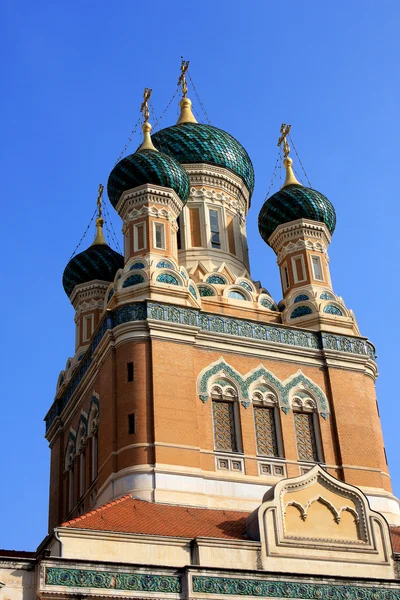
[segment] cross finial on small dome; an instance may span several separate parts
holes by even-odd
[[[286,138],[290,135],[291,125],[287,124],[282,124],[280,131],[281,134],[278,140],[278,146],[283,148],[283,152],[284,158],[283,162],[286,169],[286,176],[285,181],[282,188],[288,185],[302,185],[296,178],[293,171],[292,166],[293,161],[289,156],[290,151],[290,147]]]
[[[148,88],[144,89],[143,101],[140,110],[143,114],[144,122],[142,128],[144,138],[142,143],[138,150],[138,151],[145,150],[149,150],[158,151],[154,146],[150,135],[152,128],[151,124],[148,122],[149,116],[149,110],[148,103],[151,97],[152,89]]]
[[[97,202],[97,207],[96,230],[96,235],[92,245],[107,244],[104,238],[103,229],[104,220],[102,216],[103,209],[102,200],[102,196],[104,188],[103,184],[99,184]]]
[[[186,73],[189,67],[189,61],[185,61],[182,56],[181,67],[181,74],[178,80],[178,86],[181,86],[182,96],[180,103],[181,112],[177,122],[177,124],[186,123],[196,123],[198,122],[194,116],[191,109],[192,103],[190,99],[186,97],[188,89],[187,84],[186,77]]]

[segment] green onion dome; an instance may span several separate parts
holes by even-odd
[[[112,282],[117,271],[124,266],[124,257],[112,249],[105,242],[95,243],[82,252],[76,255],[70,260],[65,269],[63,275],[63,287],[69,298],[76,285],[87,283],[94,280],[98,280]]]
[[[213,126],[192,122],[179,122],[175,125],[161,130],[153,135],[153,142],[160,151],[173,157],[182,164],[189,164],[204,163],[214,165],[228,169],[240,177],[245,184],[251,195],[254,188],[254,169],[248,153],[236,139],[226,132]]]
[[[272,234],[279,225],[287,223],[302,218],[308,219],[325,223],[325,224],[332,235],[336,225],[336,215],[334,207],[328,199],[321,193],[311,188],[304,187],[300,184],[291,184],[285,186],[280,190],[271,196],[263,205],[259,214],[258,224],[260,235],[266,243]]]
[[[114,168],[109,176],[107,190],[110,201],[115,208],[123,192],[145,184],[152,184],[172,189],[175,191],[184,204],[186,203],[190,189],[190,184],[188,176],[184,168],[173,158],[154,149],[146,148],[141,148],[137,152],[126,157],[119,162]]]
[[[336,215],[334,207],[328,199],[321,193],[311,188],[304,187],[297,181],[292,168],[292,158],[285,156],[284,163],[286,170],[286,177],[285,182],[282,188],[268,199],[264,203],[259,214],[258,224],[261,237],[267,244],[271,235],[279,225],[288,223],[302,218],[321,222],[325,224],[332,235],[336,225]]]

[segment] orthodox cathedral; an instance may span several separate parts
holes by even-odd
[[[277,304],[266,289],[251,277],[246,237],[246,220],[254,185],[253,165],[244,147],[226,131],[196,121],[187,95],[186,74],[188,63],[182,62],[180,82],[182,93],[178,123],[151,135],[148,104],[151,91],[146,89],[143,104],[143,142],[136,152],[119,161],[108,176],[107,197],[121,219],[124,242],[123,256],[108,246],[103,235],[102,185],[99,190],[95,241],[70,260],[63,274],[63,287],[75,310],[76,350],[58,377],[56,395],[44,420],[51,453],[49,533],[35,552],[0,551],[0,600],[134,598],[142,600],[218,600],[241,597],[340,600],[400,600],[400,504],[391,489],[375,389],[377,370],[375,348],[359,331],[355,315],[336,294],[330,278],[328,248],[337,223],[334,206],[322,193],[299,183],[295,176],[289,145],[290,126],[282,125],[280,139],[286,176],[283,187],[265,201],[258,218],[260,236],[276,255],[283,295]]]

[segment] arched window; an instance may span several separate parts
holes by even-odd
[[[79,497],[83,496],[86,490],[86,445],[87,443],[86,428],[84,424],[82,424],[79,430],[78,437],[77,449],[79,453]]]
[[[97,478],[98,472],[98,432],[99,416],[98,407],[92,403],[89,413],[89,419],[88,430],[89,440],[88,444],[89,454],[89,480],[90,484]]]
[[[242,452],[237,395],[236,391],[228,382],[220,381],[212,386],[211,390],[214,434],[214,443],[216,451],[231,452]]]
[[[253,391],[252,398],[256,436],[257,452],[258,455],[273,457],[279,457],[283,455],[282,448],[279,421],[277,396],[266,386],[260,385]]]
[[[74,506],[74,477],[75,455],[75,449],[72,440],[69,444],[66,457],[67,483],[67,510],[69,514]]]
[[[292,399],[292,403],[298,458],[299,461],[318,462],[322,461],[322,451],[319,433],[318,418],[316,410],[316,405],[315,400],[306,392],[303,391],[295,393]]]

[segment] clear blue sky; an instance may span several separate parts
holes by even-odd
[[[144,86],[153,87],[153,103],[159,116],[175,91],[181,55],[191,60],[191,75],[212,123],[236,136],[247,149],[255,166],[256,186],[248,222],[252,275],[270,289],[277,301],[282,297],[274,253],[260,239],[256,224],[276,159],[276,143],[281,122],[291,123],[293,137],[313,186],[329,197],[337,209],[338,225],[330,248],[332,284],[358,318],[361,331],[376,344],[379,357],[378,395],[387,451],[395,492],[400,495],[400,467],[397,460],[399,420],[398,357],[399,233],[398,166],[399,34],[400,3],[394,1],[342,0],[330,2],[208,0],[200,2],[156,1],[26,1],[2,0],[0,11],[1,78],[2,156],[2,291],[0,472],[2,480],[0,500],[0,548],[35,549],[47,531],[49,456],[42,418],[53,401],[58,374],[74,351],[73,310],[61,286],[62,273],[94,210],[98,183],[105,182],[136,121]],[[176,100],[162,121],[163,127],[176,122]],[[119,217],[113,222],[121,240]],[[195,108],[200,108],[191,90]]]

